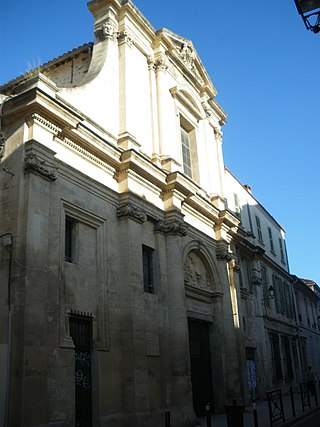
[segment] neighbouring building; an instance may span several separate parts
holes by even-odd
[[[296,276],[292,276],[295,296],[297,327],[297,337],[299,341],[301,356],[301,370],[304,377],[307,372],[308,366],[311,366],[315,372],[318,379],[320,380],[320,354],[319,350],[320,336],[320,287],[313,281],[299,278]]]
[[[310,363],[320,373],[318,315],[315,310],[320,297],[289,272],[284,230],[253,195],[249,186],[241,184],[224,165],[222,149],[222,129],[227,116],[216,100],[217,92],[191,41],[166,29],[156,30],[130,0],[94,0],[87,4],[94,17],[94,42],[73,50],[26,74],[1,86],[0,183],[0,414],[5,426],[163,427],[165,411],[170,411],[172,427],[192,427],[208,401],[213,411],[220,411],[235,398],[241,404],[253,397],[264,398],[268,388],[288,386],[303,379],[303,368]]]

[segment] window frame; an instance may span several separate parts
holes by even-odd
[[[258,215],[255,215],[257,229],[258,235],[258,240],[262,243],[264,243],[262,230],[260,218]]]
[[[65,262],[72,263],[76,263],[77,253],[77,238],[78,220],[66,213],[65,218],[64,241],[64,258]]]
[[[274,254],[275,254],[275,250],[274,245],[273,236],[271,227],[268,226],[268,232],[270,247],[270,251]]]
[[[278,238],[280,252],[280,256],[281,262],[285,263],[284,249],[283,245],[283,241],[281,237]]]
[[[179,136],[180,150],[182,171],[187,177],[199,183],[200,178],[199,173],[198,157],[197,142],[197,136],[196,138],[197,129],[196,124],[192,121],[188,120],[184,114],[180,113],[179,116]]]
[[[234,204],[235,214],[241,221],[241,204],[239,196],[237,193],[234,193]]]
[[[283,380],[283,371],[281,353],[281,345],[279,337],[279,335],[274,333],[271,333],[269,337],[270,337],[271,351],[271,355],[273,374],[273,378],[274,380],[279,381]]]
[[[142,262],[143,284],[143,289],[145,293],[153,294],[155,293],[154,278],[154,249],[146,245],[142,245]]]
[[[180,124],[180,139],[181,145],[182,163],[183,171],[186,175],[192,179],[193,177],[192,168],[191,151],[190,136],[188,131]]]

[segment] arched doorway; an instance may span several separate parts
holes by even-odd
[[[190,352],[191,377],[194,409],[197,416],[205,415],[206,406],[209,402],[211,410],[213,410],[214,404],[213,393],[212,358],[211,351],[210,332],[213,325],[214,316],[213,307],[213,297],[214,293],[213,284],[213,275],[209,263],[201,252],[197,250],[191,250],[187,255],[184,267],[185,271],[185,277],[186,305],[188,317],[189,346]]]

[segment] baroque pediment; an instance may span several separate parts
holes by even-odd
[[[186,39],[166,29],[162,29],[161,31],[163,38],[164,36],[168,42],[169,40],[170,47],[169,51],[173,58],[179,66],[183,68],[184,73],[188,74],[196,81],[199,86],[207,88],[211,94],[211,96],[216,96],[217,92],[201,60],[191,40]]]

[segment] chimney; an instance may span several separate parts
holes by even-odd
[[[248,192],[248,193],[252,194],[252,190],[250,186],[247,184],[245,184],[244,187]]]

